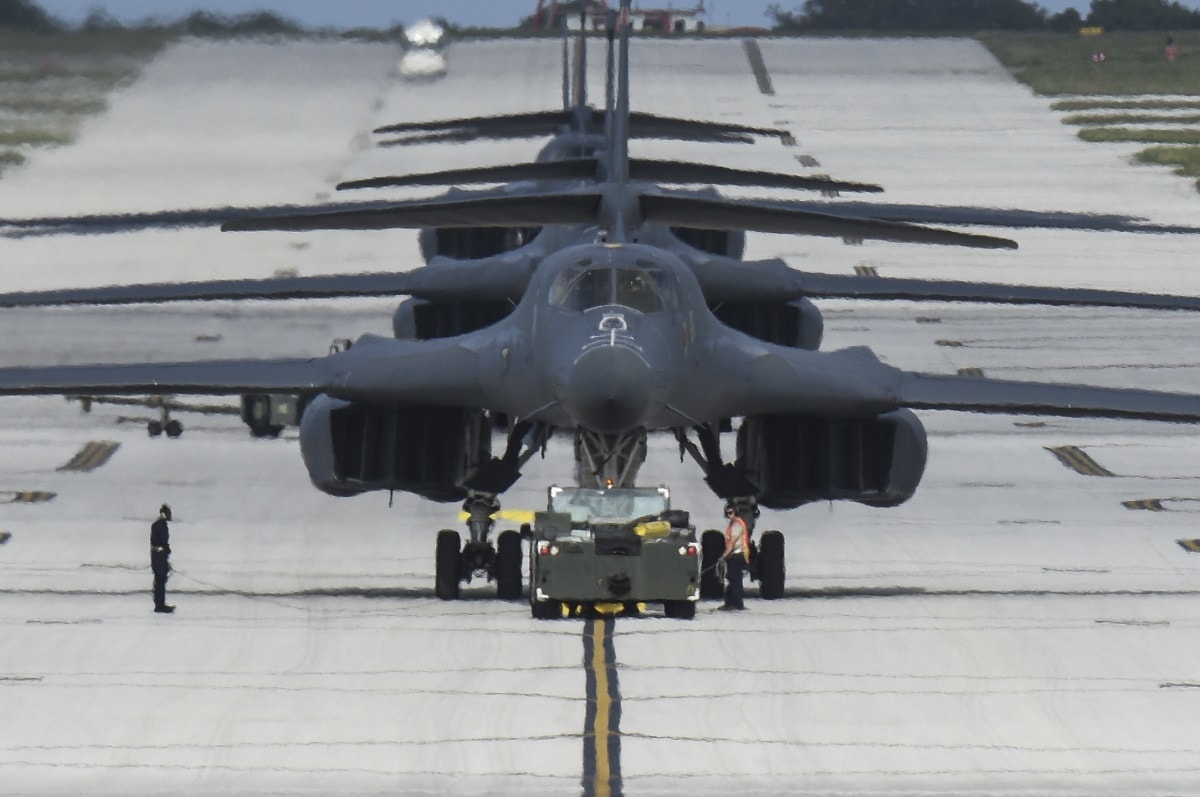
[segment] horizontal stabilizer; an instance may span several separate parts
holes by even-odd
[[[1188,423],[1200,421],[1200,396],[1123,388],[1109,388],[1062,384],[1019,382],[984,378],[903,373],[896,388],[899,405],[913,409],[966,411],[966,412],[1136,419]]]
[[[633,159],[630,163],[630,179],[656,183],[679,184],[695,183],[754,187],[849,192],[882,192],[882,188],[875,185],[790,174],[741,170],[707,164],[672,161]],[[565,160],[449,170],[429,173],[368,178],[340,183],[337,190],[390,187],[425,186],[441,186],[522,181],[565,181],[601,178],[599,162],[591,157]]]
[[[378,127],[372,132],[382,135],[402,135],[414,133],[453,133],[461,131],[471,131],[482,137],[519,137],[547,135],[559,132],[562,127],[578,120],[585,129],[574,131],[582,133],[600,133],[605,129],[606,113],[601,109],[575,107],[558,111],[549,111],[482,117],[468,117],[432,121],[399,123]],[[790,132],[782,129],[760,127],[741,124],[668,117],[633,111],[630,115],[631,134],[636,137],[663,138],[685,138],[690,135],[709,137],[726,135],[757,136],[790,139]]]
[[[418,133],[433,133],[448,132],[466,129],[495,132],[521,131],[522,134],[539,135],[548,130],[570,123],[575,115],[569,110],[560,110],[482,117],[470,117],[431,121],[390,124],[376,128],[373,132],[380,135]]]
[[[878,193],[884,190],[877,185],[790,174],[760,171],[740,170],[715,165],[672,161],[630,159],[630,178],[647,182],[677,184],[697,183],[749,187],[776,188],[828,191]]]
[[[600,199],[599,193],[569,192],[520,196],[499,195],[480,198],[441,200],[422,200],[388,205],[377,209],[298,214],[236,220],[224,223],[221,229],[227,231],[246,231],[375,230],[430,227],[445,228],[476,227],[527,227],[592,223],[596,220]]]
[[[343,182],[337,185],[337,190],[350,190],[368,188],[414,186],[445,186],[487,183],[504,183],[520,181],[554,181],[591,179],[597,176],[598,160],[591,158],[582,158],[556,161],[525,163],[487,167],[458,169],[420,174],[377,177]]]
[[[990,249],[1016,249],[1018,244],[1008,239],[968,234],[895,222],[848,218],[802,210],[777,204],[722,200],[692,196],[647,193],[640,196],[644,220],[664,225],[717,230],[742,230],[771,233],[798,234],[859,240],[871,240],[948,245]]]

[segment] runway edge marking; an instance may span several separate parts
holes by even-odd
[[[1044,447],[1050,452],[1066,467],[1083,475],[1110,477],[1117,475],[1100,465],[1091,457],[1077,446],[1069,445],[1065,446]]]
[[[100,467],[106,463],[121,445],[115,441],[92,441],[83,446],[69,462],[56,469],[61,472],[90,472]]]

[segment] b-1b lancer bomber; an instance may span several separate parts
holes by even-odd
[[[438,596],[455,598],[460,580],[480,572],[505,574],[499,592],[512,596],[521,547],[499,546],[509,561],[500,569],[491,535],[501,499],[532,455],[560,441],[573,446],[578,484],[583,487],[633,487],[646,456],[648,434],[670,434],[696,463],[710,489],[750,518],[758,506],[785,509],[833,499],[891,508],[914,496],[925,469],[928,443],[917,410],[1200,422],[1200,395],[919,373],[884,364],[868,348],[822,351],[822,318],[812,299],[836,297],[1200,310],[1200,298],[1075,289],[835,276],[799,272],[779,261],[743,262],[738,252],[692,247],[677,229],[705,231],[694,240],[726,241],[752,231],[994,249],[1015,248],[1008,239],[777,202],[728,199],[712,190],[664,189],[668,168],[686,174],[689,164],[645,166],[630,158],[629,30],[622,29],[604,142],[581,156],[545,160],[535,180],[519,165],[510,167],[522,182],[498,191],[234,219],[222,226],[228,231],[423,228],[438,230],[533,230],[531,241],[471,260],[434,254],[426,266],[404,273],[128,286],[0,295],[0,305],[110,304],[221,299],[403,295],[391,338],[365,334],[346,349],[307,359],[270,359],[0,368],[0,395],[158,395],[293,394],[306,399],[299,442],[313,484],[334,496],[398,490],[441,502],[464,501],[469,539],[461,548],[457,532],[444,532],[439,550],[452,544],[460,556],[438,558]],[[507,428],[502,451],[492,451],[493,427]],[[712,171],[696,167],[706,183],[720,182]],[[780,597],[781,583],[763,597]]]

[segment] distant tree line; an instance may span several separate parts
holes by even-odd
[[[1091,0],[1089,14],[1084,18],[1074,8],[1052,15],[1039,5],[1022,0],[806,0],[798,10],[786,11],[779,5],[770,5],[768,15],[774,19],[776,30],[795,32],[840,30],[904,31],[1021,30],[1047,30],[1072,31],[1084,26],[1102,27],[1107,30],[1165,30],[1200,28],[1200,11],[1191,10],[1171,0]]]
[[[176,21],[159,23],[148,20],[134,27],[138,29],[152,29],[180,35],[214,38],[243,37],[285,37],[306,35],[312,32],[295,22],[272,12],[261,11],[232,16],[197,11]],[[0,0],[0,29],[12,29],[24,32],[47,34],[71,30],[70,26],[48,14],[33,0]],[[89,14],[80,27],[84,32],[95,32],[122,30],[127,27],[103,10],[95,10]],[[397,38],[403,35],[403,27],[397,26],[384,31],[344,31],[341,35],[373,38]]]

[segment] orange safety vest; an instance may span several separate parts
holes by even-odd
[[[740,542],[741,552],[746,562],[750,562],[750,551],[748,525],[740,516],[734,515],[731,519],[726,531],[726,544],[729,545],[733,538],[733,529],[735,524],[739,524],[741,528],[740,537]]]

